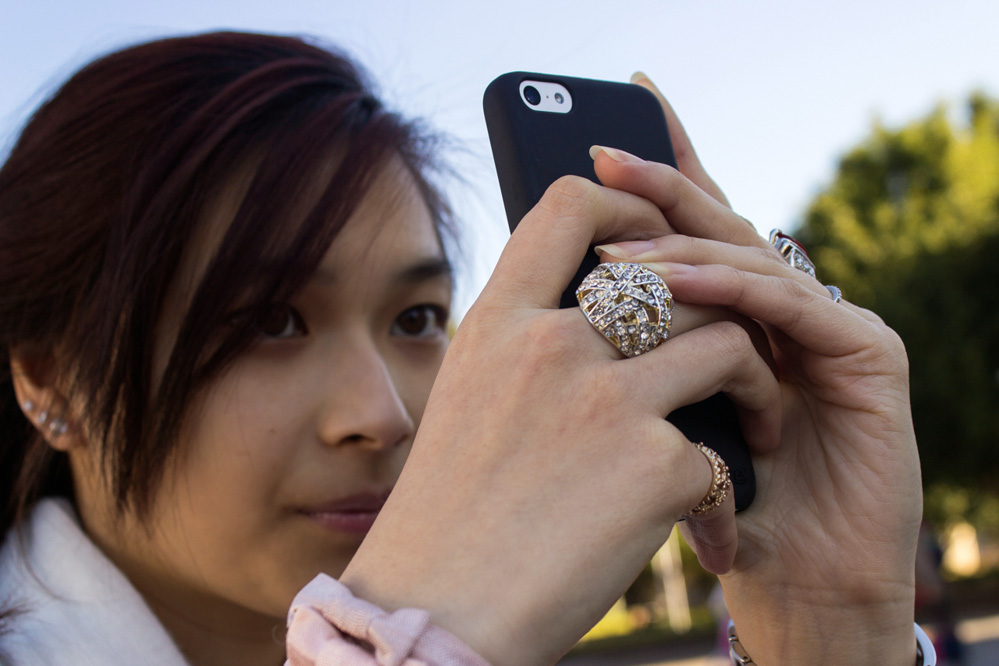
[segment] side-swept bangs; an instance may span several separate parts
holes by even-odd
[[[226,321],[234,303],[253,309],[290,298],[307,281],[383,166],[396,155],[410,169],[441,233],[448,227],[449,209],[426,175],[433,164],[433,138],[382,107],[355,66],[346,58],[297,38],[237,33],[215,33],[157,41],[110,55],[82,69],[33,117],[0,174],[0,204],[20,186],[49,169],[36,191],[18,193],[20,217],[47,220],[41,233],[17,235],[15,215],[0,219],[0,240],[10,239],[9,251],[37,249],[45,233],[73,244],[49,259],[43,276],[37,260],[0,273],[0,285],[37,285],[19,298],[0,300],[0,321],[20,323],[2,331],[5,355],[20,340],[47,340],[73,361],[73,393],[88,397],[88,429],[99,439],[118,506],[148,510],[165,465],[175,450],[181,424],[193,396],[221,372],[254,340],[250,321]],[[232,217],[195,287],[160,382],[153,381],[153,350],[164,302],[193,239],[203,236],[209,210],[241,170],[249,169],[248,182]],[[65,464],[38,438],[21,444],[24,453],[2,526],[20,521],[36,497],[66,483]],[[54,146],[52,141],[71,136],[71,145]],[[4,317],[20,306],[22,315]]]

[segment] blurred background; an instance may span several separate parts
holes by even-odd
[[[999,664],[999,39],[999,4],[991,1],[853,0],[822,4],[765,0],[574,2],[319,1],[67,0],[3,0],[0,4],[0,158],[5,155],[30,112],[71,73],[98,54],[155,37],[215,29],[237,29],[310,35],[348,51],[370,71],[387,103],[408,115],[419,116],[451,138],[446,156],[461,178],[445,183],[463,224],[463,255],[456,315],[459,320],[485,282],[508,235],[481,110],[481,92],[495,76],[514,69],[625,81],[636,69],[646,72],[672,101],[707,168],[738,210],[766,234],[774,226],[793,233],[808,247],[825,281],[841,286],[847,299],[876,311],[899,332],[909,349],[914,416],[923,460],[926,523],[920,550],[918,615],[932,630],[951,664]],[[700,571],[686,546],[673,538],[630,591],[565,662],[580,664],[652,664],[681,659],[708,664],[715,645],[717,620],[724,615],[711,578]]]

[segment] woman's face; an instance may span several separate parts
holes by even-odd
[[[95,540],[127,574],[155,608],[172,613],[215,614],[242,608],[272,617],[284,617],[294,593],[321,571],[338,577],[358,547],[403,467],[447,344],[446,325],[451,296],[451,276],[431,216],[408,171],[394,161],[385,168],[308,283],[290,302],[275,304],[269,317],[259,323],[259,339],[232,367],[194,400],[183,427],[178,460],[168,467],[151,515],[142,523],[129,514],[119,524],[108,518],[110,498],[97,486],[81,492],[81,514]],[[171,336],[182,316],[189,288],[181,284],[167,301],[154,369],[163,370]]]

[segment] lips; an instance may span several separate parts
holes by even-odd
[[[300,510],[303,515],[327,529],[348,534],[366,534],[371,528],[388,496],[388,491],[382,492],[361,493],[349,496],[319,505],[311,505]]]

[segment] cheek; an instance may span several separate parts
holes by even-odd
[[[179,497],[195,521],[212,522],[228,532],[251,532],[265,528],[294,455],[294,443],[301,440],[295,412],[265,383],[254,381],[242,371],[222,378],[209,389],[191,412],[183,430],[186,453],[177,476]]]
[[[236,372],[215,383],[200,402],[199,409],[193,410],[185,429],[186,439],[194,467],[204,473],[231,475],[243,472],[254,478],[270,473],[277,477],[281,466],[279,462],[288,458],[302,426],[301,410],[293,407],[303,404],[300,396],[288,395],[288,390],[266,377],[255,378],[252,372]]]
[[[397,369],[393,376],[401,398],[414,422],[418,425],[422,418],[433,385],[442,363],[447,347],[446,340],[439,347],[427,350],[421,354],[405,355],[397,365]]]
[[[248,607],[273,613],[297,591],[298,579],[284,580],[292,573],[282,541],[289,520],[282,503],[290,480],[294,479],[296,456],[295,443],[302,440],[294,411],[261,381],[251,381],[242,371],[215,383],[188,417],[183,430],[186,454],[165,480],[159,504],[164,532],[158,542],[180,577],[205,588]]]

